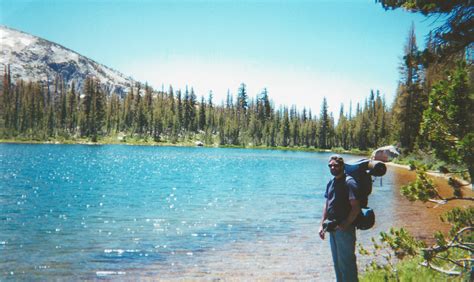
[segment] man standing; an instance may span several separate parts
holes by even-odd
[[[326,231],[330,231],[330,243],[332,255],[337,281],[358,281],[355,251],[355,245],[356,239],[354,222],[361,210],[358,195],[358,187],[356,182],[352,177],[345,174],[344,169],[344,161],[342,157],[338,155],[334,155],[330,157],[328,165],[331,173],[334,177],[327,185],[325,194],[326,202],[324,206],[322,219],[319,234],[320,238],[324,240]],[[323,223],[326,219],[337,222],[334,230],[327,230],[323,227]]]

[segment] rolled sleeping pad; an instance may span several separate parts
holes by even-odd
[[[370,175],[375,176],[384,176],[387,170],[386,166],[383,162],[374,160],[364,159],[360,159],[362,160],[354,161],[356,162],[345,163],[344,168],[346,173],[350,175],[355,175],[356,171],[365,171],[369,173]]]
[[[350,175],[352,175],[357,171],[363,170],[365,171],[369,169],[368,167],[369,165],[370,160],[368,159],[362,159],[357,161],[349,163],[345,163],[344,166],[345,172]]]

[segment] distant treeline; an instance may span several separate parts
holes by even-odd
[[[246,85],[242,82],[235,97],[228,93],[226,101],[217,105],[213,100],[212,92],[206,97],[197,98],[193,89],[178,90],[174,91],[171,86],[168,91],[155,91],[149,86],[130,88],[129,92],[122,97],[104,92],[99,81],[87,77],[82,91],[76,92],[74,82],[69,88],[59,76],[50,87],[37,82],[11,81],[10,71],[6,68],[3,80],[2,101],[1,133],[4,138],[14,138],[19,137],[40,140],[46,140],[59,137],[67,139],[86,138],[96,141],[101,137],[119,135],[140,138],[151,138],[155,141],[177,142],[200,139],[207,144],[231,145],[278,146],[302,146],[326,149],[336,147],[347,149],[357,148],[363,150],[388,142],[390,119],[384,100],[378,92],[372,92],[362,107],[358,103],[353,115],[351,108],[346,115],[342,103],[337,126],[334,120],[333,114],[328,112],[327,103],[324,97],[319,114],[313,114],[310,109],[303,108],[300,112],[295,106],[289,107],[283,106],[276,108],[271,101],[266,89],[254,98],[248,98]]]

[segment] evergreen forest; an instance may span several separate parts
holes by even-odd
[[[157,142],[178,143],[188,140],[201,140],[207,145],[221,145],[283,147],[308,147],[326,149],[337,147],[348,149],[356,148],[364,150],[389,142],[390,114],[383,98],[378,91],[372,91],[363,105],[357,104],[353,111],[351,104],[347,115],[342,103],[339,114],[339,123],[335,123],[333,113],[329,112],[325,97],[318,113],[313,113],[311,109],[282,106],[276,108],[266,89],[253,98],[249,98],[245,83],[241,84],[235,97],[228,92],[226,101],[219,104],[214,103],[212,92],[206,97],[202,96],[198,98],[192,88],[174,91],[171,86],[168,91],[156,91],[146,85],[142,89],[139,84],[121,97],[116,94],[105,93],[99,81],[87,77],[83,89],[77,91],[75,86],[67,87],[64,81],[59,77],[49,86],[36,82],[10,81],[11,73],[6,69],[4,77],[2,96],[3,100],[2,131],[2,138],[23,138],[35,140],[42,140],[90,138],[94,142],[106,136],[128,136]]]

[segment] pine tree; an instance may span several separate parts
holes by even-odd
[[[92,79],[88,78],[87,77],[84,84],[84,88],[83,93],[84,93],[83,106],[84,118],[83,123],[81,126],[82,135],[85,136],[90,136],[93,132],[92,133],[93,114],[94,116],[93,108],[94,92]]]
[[[452,56],[464,52],[465,49],[472,48],[474,33],[472,16],[473,12],[473,5],[472,1],[454,0],[449,1],[431,0],[416,1],[414,0],[376,0],[383,5],[384,10],[390,10],[402,8],[415,13],[420,13],[426,16],[433,16],[441,20],[441,23],[437,22],[436,27],[432,32],[432,39],[434,43],[434,53],[427,49],[425,53],[431,57],[431,61],[441,61],[452,58]]]
[[[173,113],[173,105],[169,110],[170,116],[168,117],[163,117],[166,111],[167,112],[164,107],[161,107],[159,102],[158,100],[155,104],[153,111],[154,110],[152,123],[153,127],[152,133],[154,142],[158,142],[161,141],[161,137],[164,131],[164,124],[163,120],[171,120],[175,117]],[[171,86],[170,89],[168,99],[174,99],[172,94],[173,92]],[[170,104],[172,104],[171,101]]]
[[[198,130],[202,130],[203,131],[205,130],[206,122],[206,105],[205,101],[204,96],[201,96],[201,101],[199,109],[199,123]]]
[[[191,112],[190,97],[187,85],[186,87],[183,104],[184,104],[183,122],[183,126],[185,131],[189,131],[191,122]]]
[[[134,102],[134,91],[132,86],[130,90],[127,94],[124,100],[123,113],[122,117],[123,123],[122,130],[125,131],[131,131],[133,125],[134,115],[134,106],[133,108]]]
[[[226,109],[232,109],[233,107],[233,99],[229,89],[228,89],[226,97]]]
[[[135,113],[134,120],[134,132],[138,133],[141,137],[144,132],[146,119],[145,112],[145,107],[143,99],[141,95],[141,89],[140,85],[138,85],[137,94],[135,97],[134,106]]]
[[[168,92],[168,96],[167,101],[168,109],[164,112],[166,112],[165,116],[163,118],[164,122],[163,125],[163,130],[170,129],[173,127],[173,121],[176,114],[176,104],[173,87],[170,85]]]
[[[100,83],[97,79],[97,81],[95,81],[94,98],[94,103],[95,103],[94,107],[93,128],[93,139],[94,143],[97,139],[97,136],[101,134],[102,128],[104,125],[106,113],[106,107],[105,94],[100,87]]]
[[[191,87],[188,104],[189,112],[189,131],[194,132],[196,132],[197,128],[197,111],[196,113],[197,98],[193,88]]]
[[[285,107],[283,110],[283,119],[281,124],[280,133],[281,137],[281,141],[280,145],[285,147],[289,145],[290,141],[290,122],[289,117],[288,108]]]
[[[321,108],[320,120],[319,135],[319,147],[325,149],[329,148],[328,140],[330,121],[329,122],[328,107],[326,97],[324,97],[323,100]]]
[[[431,145],[435,150],[437,156],[443,160],[454,164],[464,163],[468,169],[472,184],[474,177],[474,115],[472,111],[474,104],[474,99],[472,95],[472,82],[469,81],[469,68],[465,62],[459,62],[457,68],[451,71],[446,80],[442,80],[435,84],[429,96],[429,106],[424,113],[424,120],[421,127]]]
[[[65,130],[67,126],[67,95],[65,90],[64,83],[62,83],[60,94],[60,99],[59,97],[60,103],[60,110],[59,125],[61,129],[61,130]]]
[[[181,90],[178,90],[177,93],[177,108],[175,125],[177,128],[177,133],[179,133],[182,128],[183,124],[183,105],[181,95]]]
[[[153,103],[153,90],[147,83],[145,86],[144,108],[144,124],[145,132],[146,134],[150,134],[153,130],[152,129],[152,125],[154,118]]]
[[[299,144],[299,118],[297,112],[296,106],[293,105],[291,108],[290,113],[290,121],[291,119],[290,126],[290,144],[293,146],[298,146]]]
[[[243,115],[245,115],[248,107],[248,97],[245,83],[241,83],[241,84],[238,90],[237,103],[237,111]]]
[[[47,136],[49,137],[53,137],[55,133],[55,129],[56,125],[55,121],[54,108],[52,104],[50,104],[48,105],[47,118]]]
[[[405,148],[409,151],[413,149],[417,137],[419,133],[419,126],[421,122],[422,114],[426,106],[426,97],[423,97],[421,74],[420,53],[417,47],[414,26],[412,24],[405,49],[405,54],[403,63],[400,69],[402,78],[399,85],[393,111],[395,116],[394,122],[399,123],[394,125],[396,130],[397,138],[401,141],[401,146]]]
[[[18,133],[19,127],[19,122],[20,102],[20,89],[24,89],[22,80],[19,82],[20,86],[15,87],[13,93],[14,94],[12,102],[13,102],[12,109],[11,124],[12,124],[11,128],[14,129],[16,135]]]
[[[77,125],[77,100],[75,90],[75,82],[73,81],[69,92],[67,98],[67,111],[66,126],[69,132],[73,133]]]
[[[349,131],[348,122],[347,118],[344,113],[344,106],[345,105],[341,104],[340,109],[338,123],[336,129],[336,145],[345,149],[349,149]]]
[[[267,119],[267,120],[271,118],[272,111],[272,107],[270,103],[267,89],[265,88],[262,94],[263,108],[264,106],[265,119]]]
[[[10,103],[11,97],[10,99],[11,91],[11,86],[10,65],[5,65],[4,69],[4,73],[2,86],[3,86],[2,90],[2,94],[1,98],[2,102],[0,106],[0,112],[2,113],[1,117],[2,119],[0,124],[7,132],[10,126],[10,107],[11,107]]]
[[[30,116],[29,110],[31,109],[30,104],[31,81],[27,84],[29,85],[25,87],[25,86],[22,81],[21,86],[19,100],[20,107],[19,110],[19,119],[18,121],[19,125],[18,134],[25,135],[27,135],[31,125],[30,120]]]
[[[212,91],[209,92],[207,107],[206,116],[206,123],[208,128],[210,128],[211,132],[211,133],[215,133],[215,123],[214,114],[213,95]]]

